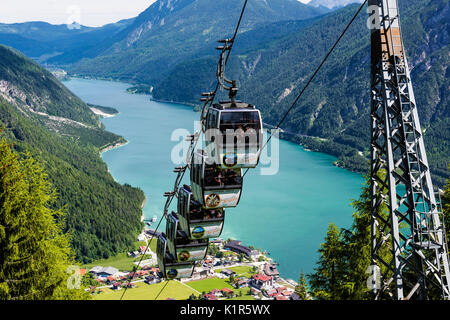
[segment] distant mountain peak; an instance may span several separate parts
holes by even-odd
[[[308,5],[315,7],[326,7],[330,9],[334,9],[348,5],[354,3],[361,3],[364,1],[362,0],[313,0],[308,3]]]

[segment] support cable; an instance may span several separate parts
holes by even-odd
[[[170,280],[167,280],[166,283],[155,298],[154,300],[157,300],[158,298],[169,283]]]
[[[348,24],[332,47],[322,61],[308,81],[290,107],[276,126],[275,130],[278,130],[289,114],[294,108],[309,86],[330,56],[337,46],[345,34],[357,17],[368,1],[369,0],[365,0],[356,12],[353,17]],[[267,140],[263,147],[260,149],[260,155],[262,152],[273,137],[274,133],[272,133]],[[248,173],[249,169],[248,167],[243,176],[244,177]]]
[[[145,254],[149,248],[152,241],[162,221],[166,216],[169,208],[174,197],[177,196],[179,184],[180,184],[189,165],[187,165],[179,169],[173,192],[169,194],[164,209],[164,213],[160,220],[149,241],[143,255],[139,261],[137,266],[134,269],[134,273],[138,270]],[[227,65],[231,52],[233,45],[238,33],[247,4],[248,0],[245,0],[239,19],[232,38],[232,39],[228,41],[232,44],[227,48],[227,55],[223,64],[223,69]],[[204,112],[205,112],[207,105],[212,103],[219,88],[221,80],[217,79],[215,90],[207,95],[201,116],[201,120],[203,121]],[[196,138],[196,134],[192,135],[191,147],[193,144],[192,152],[194,151],[199,139],[199,137]],[[131,282],[132,276],[128,281],[127,285],[120,299],[122,300]],[[155,299],[156,300],[162,292],[167,285],[168,281]],[[223,55],[221,55],[221,59],[223,59]],[[223,63],[220,60],[219,63]]]

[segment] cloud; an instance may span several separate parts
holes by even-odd
[[[150,6],[156,0],[57,0],[1,0],[0,22],[4,23],[8,23],[32,21],[45,21],[54,24],[64,24],[75,21],[88,26],[100,26],[109,23],[116,22],[119,20],[136,16]]]

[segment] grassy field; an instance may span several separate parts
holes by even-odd
[[[97,260],[89,264],[83,265],[82,267],[87,269],[88,270],[96,266],[100,266],[107,267],[109,266],[114,267],[120,270],[121,271],[132,271],[136,258],[132,258],[128,257],[126,253],[120,253],[116,255],[116,256],[105,259]]]
[[[252,271],[252,267],[242,266],[237,266],[239,267],[223,268],[226,269],[231,270],[235,272],[236,272],[236,276],[242,276],[247,278],[251,278],[251,276],[257,273],[256,271],[256,273]],[[224,269],[218,269],[214,271],[217,273],[219,273]]]
[[[101,266],[106,267],[110,266],[119,269],[119,271],[132,271],[134,266],[135,266],[134,262],[138,262],[140,259],[140,257],[136,258],[128,257],[126,253],[120,253],[115,256],[107,259],[103,259],[97,260],[93,262],[82,266],[82,268],[88,269],[88,270],[96,266]],[[153,239],[150,245],[150,249],[154,252],[156,252],[156,246],[157,240]],[[138,246],[145,245],[145,243],[137,243]],[[144,261],[146,258],[144,256]]]
[[[253,296],[248,295],[249,288],[236,289],[230,284],[228,279],[211,278],[209,279],[201,280],[188,282],[186,284],[201,293],[205,292],[206,293],[210,292],[211,290],[216,289],[220,290],[224,288],[232,289],[238,296],[233,298],[229,300],[254,300]],[[241,291],[242,297],[238,297]]]
[[[127,290],[124,296],[123,300],[154,300],[158,295],[161,292],[157,300],[167,300],[169,297],[177,300],[187,300],[191,294],[199,295],[199,294],[189,287],[184,285],[177,281],[165,281],[160,283],[149,285],[143,282],[136,283],[136,287]],[[103,289],[102,293],[93,295],[95,300],[120,300],[124,289],[120,290]],[[166,286],[162,292],[161,291],[165,285]]]

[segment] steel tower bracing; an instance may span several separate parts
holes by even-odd
[[[450,299],[448,251],[443,218],[439,197],[435,195],[424,145],[423,132],[421,128],[405,51],[402,38],[397,0],[369,0],[369,25],[371,29],[371,121],[372,128],[371,143],[372,238],[371,243],[373,291],[377,300],[387,297],[395,299],[428,299],[431,292],[438,293],[445,299]]]

